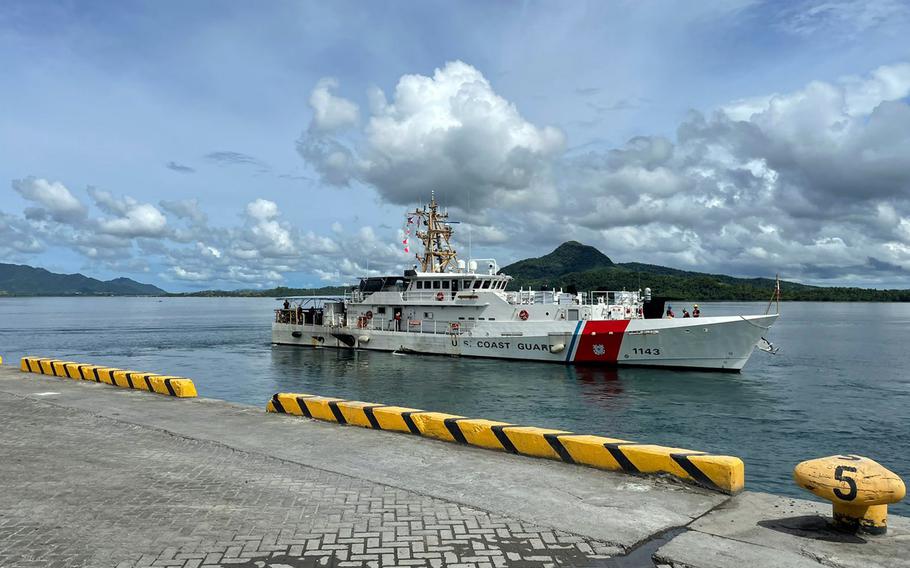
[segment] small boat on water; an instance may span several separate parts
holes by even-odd
[[[501,274],[495,259],[460,260],[451,244],[453,230],[434,197],[428,205],[408,213],[408,223],[416,225],[415,235],[423,242],[423,254],[417,256],[418,263],[400,275],[364,278],[345,296],[288,298],[295,304],[275,311],[272,344],[384,351],[400,354],[425,354],[495,358],[573,364],[666,367],[709,370],[740,371],[780,314],[663,318],[663,302],[652,298],[650,291],[596,291],[589,293],[569,293],[558,290],[506,290],[512,277]]]

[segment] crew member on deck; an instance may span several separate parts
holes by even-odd
[[[672,310],[672,306],[668,305],[667,307],[666,316],[668,318],[674,318],[675,316],[674,312]]]
[[[401,311],[395,311],[394,316],[395,325],[396,331],[401,331]]]
[[[687,318],[691,317],[689,312],[684,308],[683,308],[682,312],[683,314],[683,318]]]
[[[693,307],[693,317],[700,317],[700,312],[699,308],[697,304],[696,303]]]

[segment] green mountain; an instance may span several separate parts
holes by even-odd
[[[170,293],[166,295],[171,296],[204,297],[265,297],[274,298],[308,296],[329,296],[342,295],[347,292],[350,292],[352,285],[346,286],[330,286],[318,288],[299,288],[279,287],[259,290],[255,289],[229,290],[206,290],[193,292],[177,293]]]
[[[513,276],[510,289],[522,287],[539,289],[558,288],[581,291],[602,290],[635,290],[649,286],[655,295],[672,300],[702,300],[735,301],[768,300],[772,295],[776,281],[769,278],[739,278],[730,276],[687,271],[656,265],[640,263],[614,263],[605,255],[593,247],[569,241],[543,257],[519,261],[503,268],[501,272]],[[811,286],[782,280],[781,285],[782,299],[804,301],[910,301],[910,290],[881,290],[857,288]]]
[[[0,296],[112,296],[138,295],[151,296],[164,295],[165,291],[153,285],[143,284],[127,278],[118,278],[107,281],[102,281],[79,274],[59,274],[50,272],[44,269],[23,265],[6,264],[0,263]]]
[[[524,279],[534,280],[551,278],[556,275],[566,274],[572,272],[579,272],[615,266],[613,262],[605,255],[594,247],[582,244],[575,241],[567,241],[552,252],[542,257],[522,260],[506,267],[503,272],[511,275],[517,280],[519,275]]]

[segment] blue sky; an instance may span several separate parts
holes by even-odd
[[[910,3],[880,0],[868,2],[331,2],[144,2],[4,2],[0,17],[0,260],[107,278],[124,275],[175,290],[335,283],[411,263],[400,247],[403,209],[435,189],[461,223],[458,239],[465,251],[469,226],[474,256],[497,256],[501,263],[545,253],[570,237],[596,246],[617,261],[639,261],[750,276],[776,274],[812,283],[910,287],[910,109]]]

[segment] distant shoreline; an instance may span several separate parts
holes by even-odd
[[[170,293],[158,295],[102,294],[6,294],[0,293],[0,299],[61,298],[138,298],[153,299],[176,298],[265,298],[278,299],[286,297],[319,296],[340,295],[342,292],[318,292],[283,294],[249,293],[245,291],[241,293],[201,293],[197,292],[185,293]],[[781,303],[794,302],[825,303],[910,303],[910,291],[896,290],[902,295],[906,294],[906,298],[882,298],[878,299],[834,297],[826,298],[789,298],[785,296],[781,298]],[[694,300],[683,297],[662,297],[669,302],[689,302],[693,301],[706,303],[715,302],[767,302],[769,298],[743,297],[724,297],[701,298]]]

